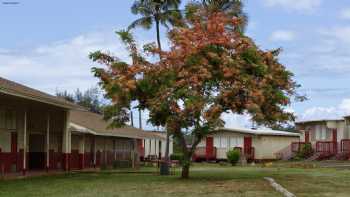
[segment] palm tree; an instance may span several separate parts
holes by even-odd
[[[243,11],[243,5],[242,0],[197,0],[187,4],[186,7],[186,17],[187,19],[191,19],[197,11],[199,9],[203,9],[203,8],[209,11],[210,12],[223,12],[229,16],[233,17],[237,17],[241,19],[242,20],[241,25],[237,28],[231,30],[237,30],[242,33],[243,33],[247,24],[248,18],[248,16]],[[226,27],[229,28],[233,28],[231,27]]]
[[[182,0],[136,0],[131,8],[132,13],[136,15],[141,15],[142,17],[136,20],[130,24],[128,28],[129,30],[137,27],[141,27],[148,30],[152,28],[154,22],[156,26],[156,32],[158,48],[161,49],[160,32],[160,24],[168,28],[168,25],[181,25],[181,13],[178,8]]]
[[[238,17],[242,19],[243,20],[241,26],[240,25],[240,30],[243,32],[247,24],[248,20],[248,16],[243,11],[243,5],[242,0],[202,0],[202,4],[209,9],[213,11],[220,11],[225,13],[230,16],[234,17]]]
[[[181,3],[181,0],[136,0],[131,8],[132,13],[136,15],[141,15],[142,17],[136,20],[129,25],[128,30],[138,27],[141,27],[148,30],[152,28],[154,22],[156,26],[156,32],[158,49],[160,50],[162,49],[161,45],[160,34],[160,24],[168,28],[168,24],[175,26],[179,26],[182,25],[182,17],[181,12],[178,8]],[[169,159],[169,151],[170,135],[168,131],[167,132],[166,144],[165,161],[166,165],[164,166],[167,168],[166,171],[169,171],[168,161]],[[170,172],[165,172],[166,176]],[[139,109],[139,113],[141,116],[141,112]]]

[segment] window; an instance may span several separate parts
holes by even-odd
[[[216,137],[214,137],[214,147],[219,148],[220,148],[220,137],[218,136]]]
[[[6,120],[6,128],[9,129],[16,129],[16,115],[15,111],[9,110],[8,110],[6,114],[5,112]]]
[[[230,137],[230,148],[232,148],[236,147],[237,141],[236,143],[236,138],[234,137]]]
[[[220,140],[221,138],[220,142],[221,140],[221,148],[226,148],[227,146],[227,140],[229,140],[225,137],[221,137]]]
[[[231,137],[230,140],[230,146],[231,148],[238,147],[243,147],[243,137],[238,137],[238,136],[236,137]]]
[[[0,128],[3,129],[12,129],[10,130],[16,129],[16,112],[12,110],[8,110],[0,109]]]
[[[0,127],[1,129],[5,129],[6,127],[6,121],[5,114],[5,110],[1,110],[0,108]]]
[[[315,128],[316,140],[320,140],[321,138],[321,129],[319,125],[316,125]]]
[[[326,140],[327,138],[327,129],[324,125],[322,128],[321,137],[322,140]]]

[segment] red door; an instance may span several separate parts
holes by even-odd
[[[308,143],[309,143],[310,139],[310,132],[309,131],[305,131],[305,142]]]
[[[214,159],[213,156],[214,147],[213,142],[213,137],[207,137],[206,140],[206,160]]]
[[[333,129],[332,132],[332,139],[334,148],[333,146],[333,148],[337,154],[337,147],[338,149],[337,144],[337,129]]]
[[[17,133],[13,132],[11,134],[11,152],[12,154],[16,154],[17,152]]]
[[[332,132],[332,140],[333,142],[337,142],[337,129],[333,129]]]
[[[250,136],[248,137],[244,137],[244,153],[247,154],[251,154],[252,142],[252,137]]]
[[[141,139],[137,139],[137,145],[139,153],[140,159],[143,160],[144,156],[144,147],[143,140]]]

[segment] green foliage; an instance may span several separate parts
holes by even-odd
[[[148,121],[154,125],[166,127],[167,132],[174,137],[181,146],[181,151],[184,157],[182,164],[185,174],[190,164],[190,160],[199,142],[217,128],[224,125],[221,115],[228,112],[240,114],[248,113],[256,123],[270,126],[279,123],[284,123],[294,118],[294,114],[285,111],[285,107],[290,104],[290,100],[296,93],[297,85],[285,67],[277,61],[276,52],[260,50],[253,40],[239,33],[231,31],[227,26],[237,27],[240,23],[239,19],[228,16],[224,13],[218,12],[209,12],[205,9],[201,9],[194,20],[186,20],[187,27],[174,27],[169,34],[169,51],[164,51],[151,45],[146,45],[141,52],[135,43],[134,39],[130,39],[128,31],[119,36],[124,40],[133,62],[127,65],[118,59],[106,54],[97,54],[97,59],[91,58],[96,62],[104,64],[105,69],[94,69],[96,75],[100,80],[100,84],[113,104],[109,118],[121,125],[126,121],[130,103],[135,102],[139,103],[138,108],[148,110],[150,115]],[[187,147],[186,134],[192,137],[191,147]],[[183,174],[184,179],[189,175]],[[159,55],[159,59],[152,58]],[[115,59],[111,64],[110,59]]]
[[[243,1],[241,0],[193,0],[193,1],[187,4],[185,10],[185,16],[187,19],[192,20],[196,18],[195,15],[198,15],[198,11],[204,8],[208,11],[212,13],[218,12],[222,12],[226,14],[231,17],[236,17],[240,18],[241,22],[239,26],[235,27],[231,26],[227,26],[228,29],[235,30],[242,33],[244,32],[248,22],[248,18],[247,14],[243,11]]]
[[[296,157],[298,158],[305,159],[311,156],[312,156],[313,152],[313,151],[311,143],[308,143],[304,144],[301,148],[301,150],[297,153]]]
[[[233,150],[229,150],[226,155],[227,155],[227,158],[230,164],[231,162],[232,166],[236,165],[238,163],[240,156],[240,152],[239,150],[231,149]]]
[[[156,28],[158,48],[162,49],[161,48],[160,35],[160,24],[168,28],[169,28],[169,24],[173,26],[182,26],[182,17],[181,12],[178,8],[181,3],[181,0],[169,0],[165,1],[161,0],[135,0],[131,8],[131,12],[136,15],[141,15],[141,18],[134,21],[128,26],[128,31],[137,27],[141,27],[148,30],[152,28],[154,22],[156,24]]]
[[[103,101],[101,93],[99,88],[95,87],[93,87],[83,92],[78,89],[73,93],[69,93],[68,91],[56,91],[56,96],[64,99],[71,102],[76,103],[76,104],[86,108],[90,111],[96,113],[102,114],[104,109],[105,105]]]
[[[173,160],[180,161],[181,162],[184,158],[184,157],[183,153],[175,153],[171,155],[170,154],[170,159]]]
[[[115,160],[117,161],[113,161],[113,169],[129,168],[133,167],[132,166],[132,162],[128,160]]]
[[[100,169],[104,171],[104,170],[108,170],[108,166],[105,164],[101,164]]]

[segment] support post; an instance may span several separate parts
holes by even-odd
[[[97,155],[96,150],[96,136],[93,136],[93,144],[94,142],[93,147],[94,154],[92,155],[94,155],[93,162],[94,164],[94,168],[96,168],[96,162],[97,164],[96,157],[97,159],[96,153]]]
[[[81,148],[81,169],[84,169],[85,165],[85,134],[83,134]]]
[[[49,144],[50,138],[50,117],[49,112],[47,116],[47,121],[46,136],[46,168],[47,172],[48,172],[50,165],[50,153],[49,155],[50,149],[50,142]]]
[[[102,152],[103,156],[103,165],[106,166],[107,166],[107,154],[106,143],[106,139],[107,138],[103,137],[104,146],[103,147],[103,154]]]
[[[23,133],[24,131],[23,136],[23,166],[22,173],[24,177],[26,175],[27,165],[27,111],[25,111],[24,114],[24,122]]]
[[[69,130],[69,122],[70,112],[68,111],[66,111],[65,120],[65,124],[63,134],[63,147],[62,145],[63,153],[63,168],[65,171],[69,171],[70,169],[70,162],[71,144],[71,134]]]
[[[0,147],[0,173],[1,177],[3,177],[5,173],[5,167],[3,161],[2,154],[2,150]]]
[[[139,111],[139,128],[142,129],[142,113],[140,108]]]
[[[114,158],[114,162],[115,162],[117,158],[116,159],[117,154],[116,149],[116,139],[113,139],[113,148]]]

